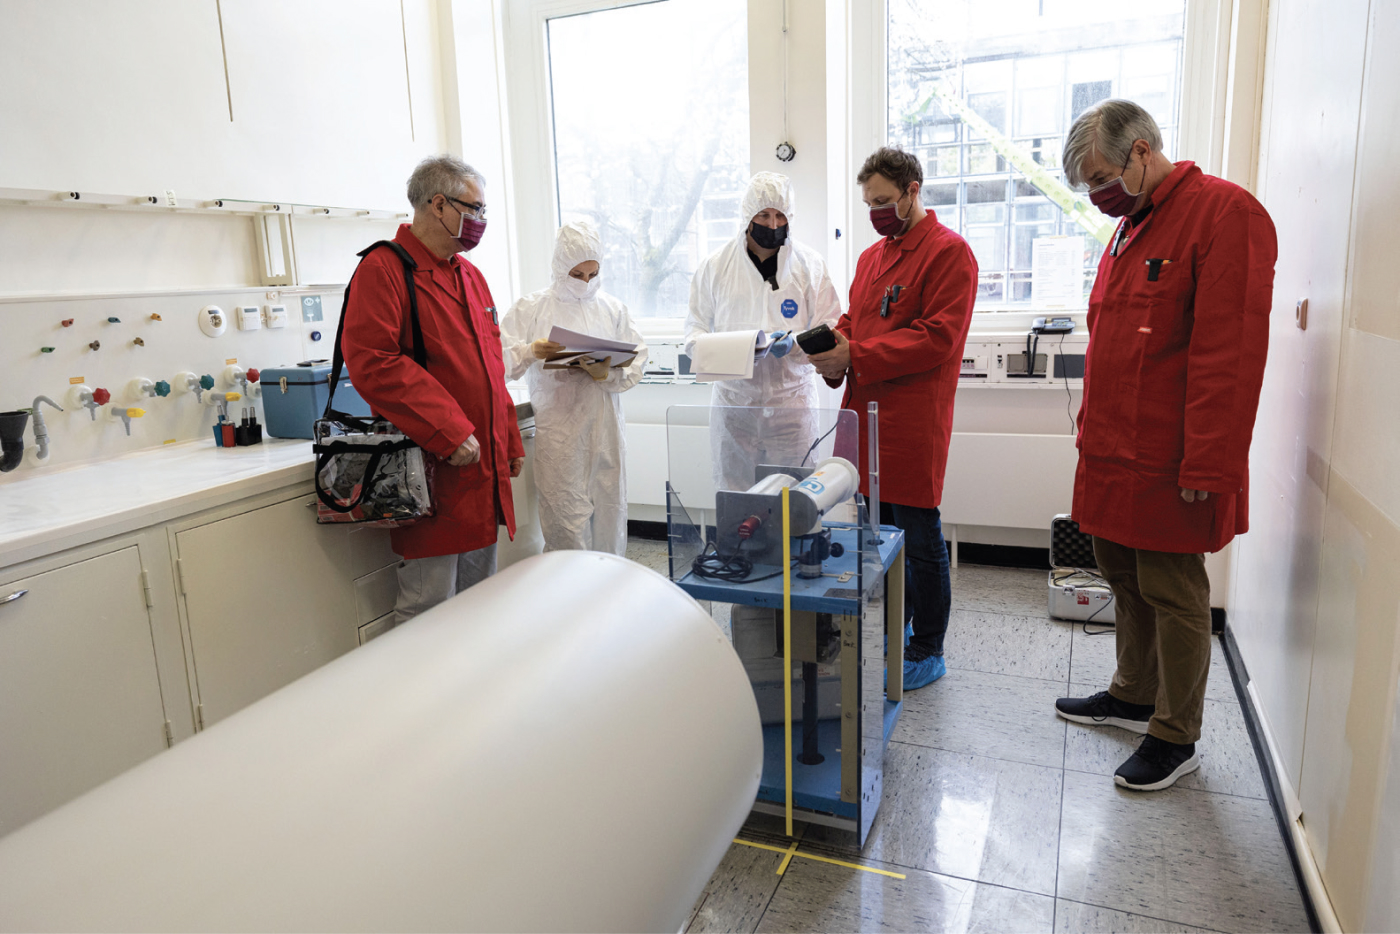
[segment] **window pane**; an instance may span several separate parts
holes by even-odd
[[[597,224],[604,241],[603,288],[624,301],[634,317],[683,317],[687,310],[690,280],[700,260],[734,236],[740,229],[739,202],[750,175],[746,0],[663,0],[651,3],[550,19],[547,24],[560,221],[585,216]],[[657,42],[657,36],[685,36],[685,42]]]
[[[1174,157],[1180,99],[1186,0],[1138,0],[1131,4],[1093,4],[1083,0],[889,0],[889,142],[913,152],[922,160],[939,219],[969,239],[981,267],[980,311],[1031,303],[1030,255],[1036,238],[1065,235],[1086,237],[1086,297],[1104,235],[1101,215],[1080,226],[1059,207],[1072,199],[1062,177],[1063,139],[1075,117],[1108,96],[1133,99],[1154,115],[1162,130],[1167,156]]]

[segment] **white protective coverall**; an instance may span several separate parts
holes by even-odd
[[[693,278],[685,330],[685,352],[693,357],[696,338],[701,334],[752,329],[800,332],[824,323],[834,327],[841,314],[840,301],[820,253],[788,237],[777,253],[776,290],[764,280],[748,254],[747,231],[754,216],[769,207],[781,211],[791,221],[794,216],[794,195],[790,179],[778,173],[761,172],[754,175],[740,205],[743,227],[732,241],[702,261]],[[756,362],[752,379],[714,382],[711,397],[712,406],[774,407],[774,411],[713,411],[710,428],[714,478],[719,489],[745,490],[754,483],[757,464],[799,465],[819,432],[818,419],[811,413],[818,407],[820,378],[800,348],[796,346],[781,359],[771,354]]]
[[[552,265],[553,284],[519,299],[501,323],[501,336],[508,380],[524,375],[537,419],[533,469],[545,550],[584,549],[625,555],[627,540],[627,512],[624,415],[619,394],[635,385],[641,377],[648,352],[622,301],[598,289],[602,273],[586,286],[568,273],[581,262],[602,260],[600,236],[590,223],[581,220],[564,225],[557,233]],[[532,342],[547,338],[555,324],[591,336],[638,344],[642,347],[629,367],[611,370],[605,381],[595,381],[581,370],[546,370],[532,352]]]

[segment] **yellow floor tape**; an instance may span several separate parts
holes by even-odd
[[[777,869],[777,875],[784,875],[791,860],[795,857],[813,860],[903,880],[907,878],[904,874],[798,851],[797,841],[787,848],[778,846],[753,842],[734,837],[733,843],[784,854],[784,858]]]

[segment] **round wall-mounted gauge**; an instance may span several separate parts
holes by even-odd
[[[785,162],[791,162],[795,157],[795,148],[789,142],[784,142],[779,144],[776,150],[776,155],[779,160]]]

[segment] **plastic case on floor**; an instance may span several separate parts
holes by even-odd
[[[1080,531],[1078,524],[1067,515],[1060,515],[1052,519],[1050,557],[1052,568],[1049,574],[1049,613],[1054,618],[1108,624],[1115,623],[1114,600],[1110,587],[1098,573],[1091,536]]]
[[[273,437],[312,439],[314,422],[323,415],[328,395],[331,364],[327,359],[301,364],[264,369],[260,377],[266,432]],[[369,406],[352,386],[349,372],[343,369],[335,397],[337,410],[349,415],[368,417],[372,414]]]

